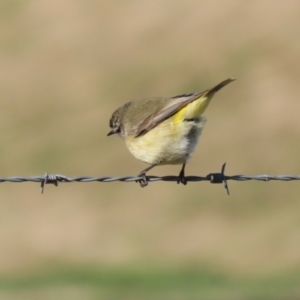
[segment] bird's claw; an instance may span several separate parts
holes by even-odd
[[[143,177],[140,179],[135,181],[139,183],[141,187],[146,187],[148,184],[148,179],[145,174],[139,174],[138,177]]]
[[[181,184],[185,185],[187,184],[187,180],[186,180],[184,172],[181,171],[178,177],[177,184],[183,183]]]

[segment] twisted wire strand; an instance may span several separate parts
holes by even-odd
[[[41,183],[41,193],[45,192],[44,191],[45,184],[53,184],[57,187],[59,182],[65,183],[76,182],[113,182],[117,181],[126,182],[135,182],[143,178],[142,177],[134,176],[108,177],[110,176],[96,177],[87,176],[69,177],[64,175],[56,174],[51,174],[45,173],[45,175],[39,176],[26,177],[18,176],[14,176],[5,178],[0,176],[0,183],[7,182],[17,183],[24,182],[36,182]],[[253,180],[266,182],[271,180],[284,181],[289,181],[300,180],[300,175],[234,175],[230,176],[225,174],[225,169],[226,163],[222,167],[222,168],[220,173],[211,173],[203,177],[201,176],[185,176],[187,182],[193,182],[208,181],[212,183],[223,183],[228,195],[229,195],[229,190],[227,182],[228,180],[243,181]],[[147,176],[148,181],[151,182],[159,181],[176,182],[178,181],[178,176]]]

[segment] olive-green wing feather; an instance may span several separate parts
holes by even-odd
[[[141,136],[145,134],[162,122],[170,117],[176,113],[182,108],[199,97],[206,92],[205,90],[205,92],[179,95],[171,98],[167,100],[165,104],[157,109],[154,113],[150,114],[139,126],[136,136],[137,137]]]
[[[173,97],[166,101],[164,105],[158,108],[155,112],[151,114],[140,124],[136,134],[136,137],[142,136],[148,132],[162,122],[178,112],[182,108],[205,94],[210,97],[210,94],[213,94],[222,88],[229,83],[236,79],[228,78],[217,85],[211,89],[205,91],[200,93],[185,94]]]

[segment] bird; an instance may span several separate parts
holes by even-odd
[[[209,104],[215,93],[236,79],[234,78],[228,78],[215,86],[202,92],[183,94],[172,97],[152,97],[128,102],[114,111],[109,122],[110,130],[107,136],[116,134],[124,140],[127,147],[134,157],[150,165],[138,174],[140,187],[144,187],[148,185],[148,181],[146,173],[154,167],[162,165],[182,165],[178,178],[177,183],[188,184],[185,175],[185,166],[194,151],[207,119],[202,115]]]

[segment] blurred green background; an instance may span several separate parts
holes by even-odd
[[[227,174],[300,174],[299,144],[300,128],[299,110],[300,1],[237,1],[233,0],[195,1],[156,0],[152,1],[69,1],[7,0],[0,2],[0,123],[1,127],[0,152],[1,177],[43,175],[45,171],[72,176],[114,176],[137,175],[146,165],[134,159],[118,137],[107,137],[109,117],[115,109],[127,101],[149,96],[168,96],[207,89],[228,77],[237,77],[236,81],[217,94],[206,112],[208,120],[197,149],[187,167],[187,175],[204,175],[220,170],[222,164],[227,161]],[[229,182],[231,197],[227,196],[222,185],[212,185],[206,182],[189,184],[185,186],[164,182],[151,183],[145,190],[134,183],[77,183],[46,186],[45,194],[40,195],[38,183],[2,183],[0,187],[0,299],[258,299],[300,298],[300,182],[252,182]],[[181,166],[166,166],[153,169],[152,175],[177,175]]]

